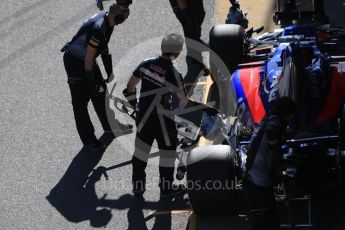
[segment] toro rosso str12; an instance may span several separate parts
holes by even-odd
[[[301,133],[306,132],[324,134],[337,134],[337,124],[336,120],[341,116],[344,103],[345,93],[345,56],[332,56],[322,51],[322,45],[318,45],[320,39],[326,39],[318,37],[317,32],[313,27],[303,27],[291,26],[283,30],[278,38],[275,34],[275,40],[272,44],[276,42],[275,46],[257,50],[256,54],[256,59],[264,59],[264,61],[251,62],[244,64],[240,64],[238,69],[234,72],[230,82],[230,88],[234,89],[237,114],[243,124],[248,127],[252,127],[258,124],[269,110],[270,104],[278,98],[284,96],[288,96],[297,102],[299,109],[298,115],[295,120],[293,128],[296,133]],[[333,43],[334,49],[341,50],[340,43]]]
[[[288,127],[289,136],[283,147],[285,181],[277,191],[277,200],[284,201],[287,218],[284,227],[303,228],[311,228],[316,225],[313,221],[312,198],[316,192],[344,187],[345,151],[344,139],[345,125],[345,43],[344,39],[345,29],[319,29],[309,26],[292,26],[266,33],[256,38],[252,38],[253,29],[246,32],[238,25],[216,25],[210,33],[210,63],[212,76],[215,83],[211,88],[209,100],[214,101],[227,121],[230,116],[234,123],[226,122],[221,123],[214,119],[214,126],[222,126],[212,129],[221,132],[225,140],[219,145],[200,147],[192,150],[187,157],[187,181],[207,182],[213,180],[225,184],[230,181],[236,182],[231,189],[209,190],[188,189],[188,191],[193,211],[201,216],[212,216],[218,211],[219,215],[239,213],[243,204],[241,197],[241,180],[246,158],[246,151],[253,132],[269,112],[273,102],[283,96],[288,96],[296,102],[298,107],[298,114]],[[293,210],[291,203],[295,201],[301,201],[306,209],[302,212],[307,213],[305,220],[297,224],[292,215],[302,211]],[[212,127],[212,119],[201,120],[201,125],[207,123]]]

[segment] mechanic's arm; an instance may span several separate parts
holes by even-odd
[[[269,120],[266,126],[265,133],[267,139],[268,145],[271,149],[277,150],[280,149],[283,141],[284,129],[283,131],[284,128],[280,121],[277,119],[271,119],[273,120]]]
[[[106,48],[102,51],[101,56],[104,67],[108,77],[109,79],[113,73],[112,58],[111,54],[109,53],[109,49],[107,45]]]
[[[129,103],[135,108],[137,102],[136,93],[136,87],[139,83],[141,79],[141,78],[136,76],[133,74],[131,78],[129,80],[127,84],[127,88],[123,90],[123,94],[126,98]]]
[[[88,44],[87,49],[86,56],[84,62],[84,67],[86,75],[86,79],[89,87],[92,93],[92,94],[96,94],[96,86],[94,68],[94,63],[97,51],[97,49],[89,45]]]
[[[127,84],[127,89],[128,93],[131,93],[136,92],[136,87],[139,83],[141,80],[141,78],[134,75],[132,75],[132,76],[129,80]]]

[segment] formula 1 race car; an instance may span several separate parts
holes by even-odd
[[[319,134],[336,135],[338,131],[338,119],[342,120],[342,110],[344,106],[345,88],[345,80],[343,76],[345,68],[345,42],[340,40],[345,34],[345,29],[335,29],[327,31],[317,31],[314,27],[300,26],[291,26],[271,33],[267,33],[255,39],[251,38],[246,40],[251,44],[248,50],[257,49],[253,52],[245,53],[238,62],[245,61],[246,63],[239,64],[237,69],[233,73],[231,78],[228,82],[224,83],[224,79],[215,79],[218,84],[226,84],[226,92],[220,92],[220,99],[223,100],[230,96],[235,97],[230,101],[220,102],[221,110],[227,115],[237,115],[242,131],[246,130],[250,134],[270,109],[271,103],[281,96],[288,96],[298,103],[299,110],[298,115],[291,127],[291,132],[299,136],[311,136]],[[240,28],[234,25],[221,25],[215,27],[211,33],[215,34]],[[236,46],[242,44],[232,44]],[[227,108],[222,110],[222,106]],[[228,108],[233,108],[230,112]]]
[[[187,181],[198,181],[200,187],[205,188],[211,180],[221,185],[232,184],[229,189],[205,189],[189,189],[188,193],[194,212],[201,216],[209,216],[238,213],[242,204],[241,199],[241,180],[246,158],[246,151],[253,132],[268,113],[274,101],[283,96],[288,96],[296,102],[298,107],[297,115],[288,127],[289,135],[283,147],[284,155],[285,179],[281,186],[282,190],[277,192],[277,200],[285,201],[286,224],[281,227],[298,228],[312,228],[316,226],[311,203],[316,200],[314,195],[324,191],[336,190],[344,187],[345,169],[345,28],[317,27],[307,25],[294,25],[263,34],[255,38],[251,36],[255,30],[249,29],[246,33],[241,25],[215,25],[210,34],[210,66],[214,83],[211,87],[209,100],[214,101],[225,118],[233,116],[232,125],[226,127],[229,122],[221,123],[214,118],[213,128],[207,130],[218,130],[224,138],[220,145],[201,147],[192,150],[187,159]],[[304,201],[306,217],[303,221],[298,221],[292,217],[296,210],[291,210],[291,204],[295,201]],[[201,120],[201,126],[207,124],[212,127],[212,118]],[[230,130],[227,134],[224,130]]]

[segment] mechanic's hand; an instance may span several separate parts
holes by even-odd
[[[219,110],[211,106],[209,106],[205,108],[202,110],[210,116],[215,116],[220,113]]]
[[[136,94],[136,89],[134,92],[130,93],[128,91],[126,87],[122,92],[125,97],[132,107],[135,108],[136,106],[137,101]]]
[[[104,86],[100,85],[101,86],[97,86],[97,96],[99,96],[105,93],[105,89]]]

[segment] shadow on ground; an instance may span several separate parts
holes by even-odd
[[[64,175],[52,190],[46,198],[53,207],[65,218],[69,221],[74,223],[78,223],[89,220],[92,227],[103,227],[107,226],[113,216],[111,210],[114,209],[120,210],[129,209],[127,216],[129,224],[128,229],[134,230],[135,229],[147,229],[146,222],[149,219],[144,217],[143,210],[147,209],[154,210],[165,210],[189,208],[186,201],[181,197],[172,201],[164,200],[156,202],[149,202],[142,200],[134,199],[132,195],[126,194],[115,200],[106,199],[107,194],[99,198],[96,193],[95,188],[95,184],[101,179],[102,175],[107,176],[105,171],[114,169],[131,163],[130,161],[108,168],[101,166],[95,168],[103,156],[104,152],[96,153],[83,148],[72,161]],[[156,217],[153,229],[171,229],[171,215],[164,215]],[[104,135],[99,139],[108,146],[114,139]],[[153,157],[159,155],[155,153],[150,155]]]

